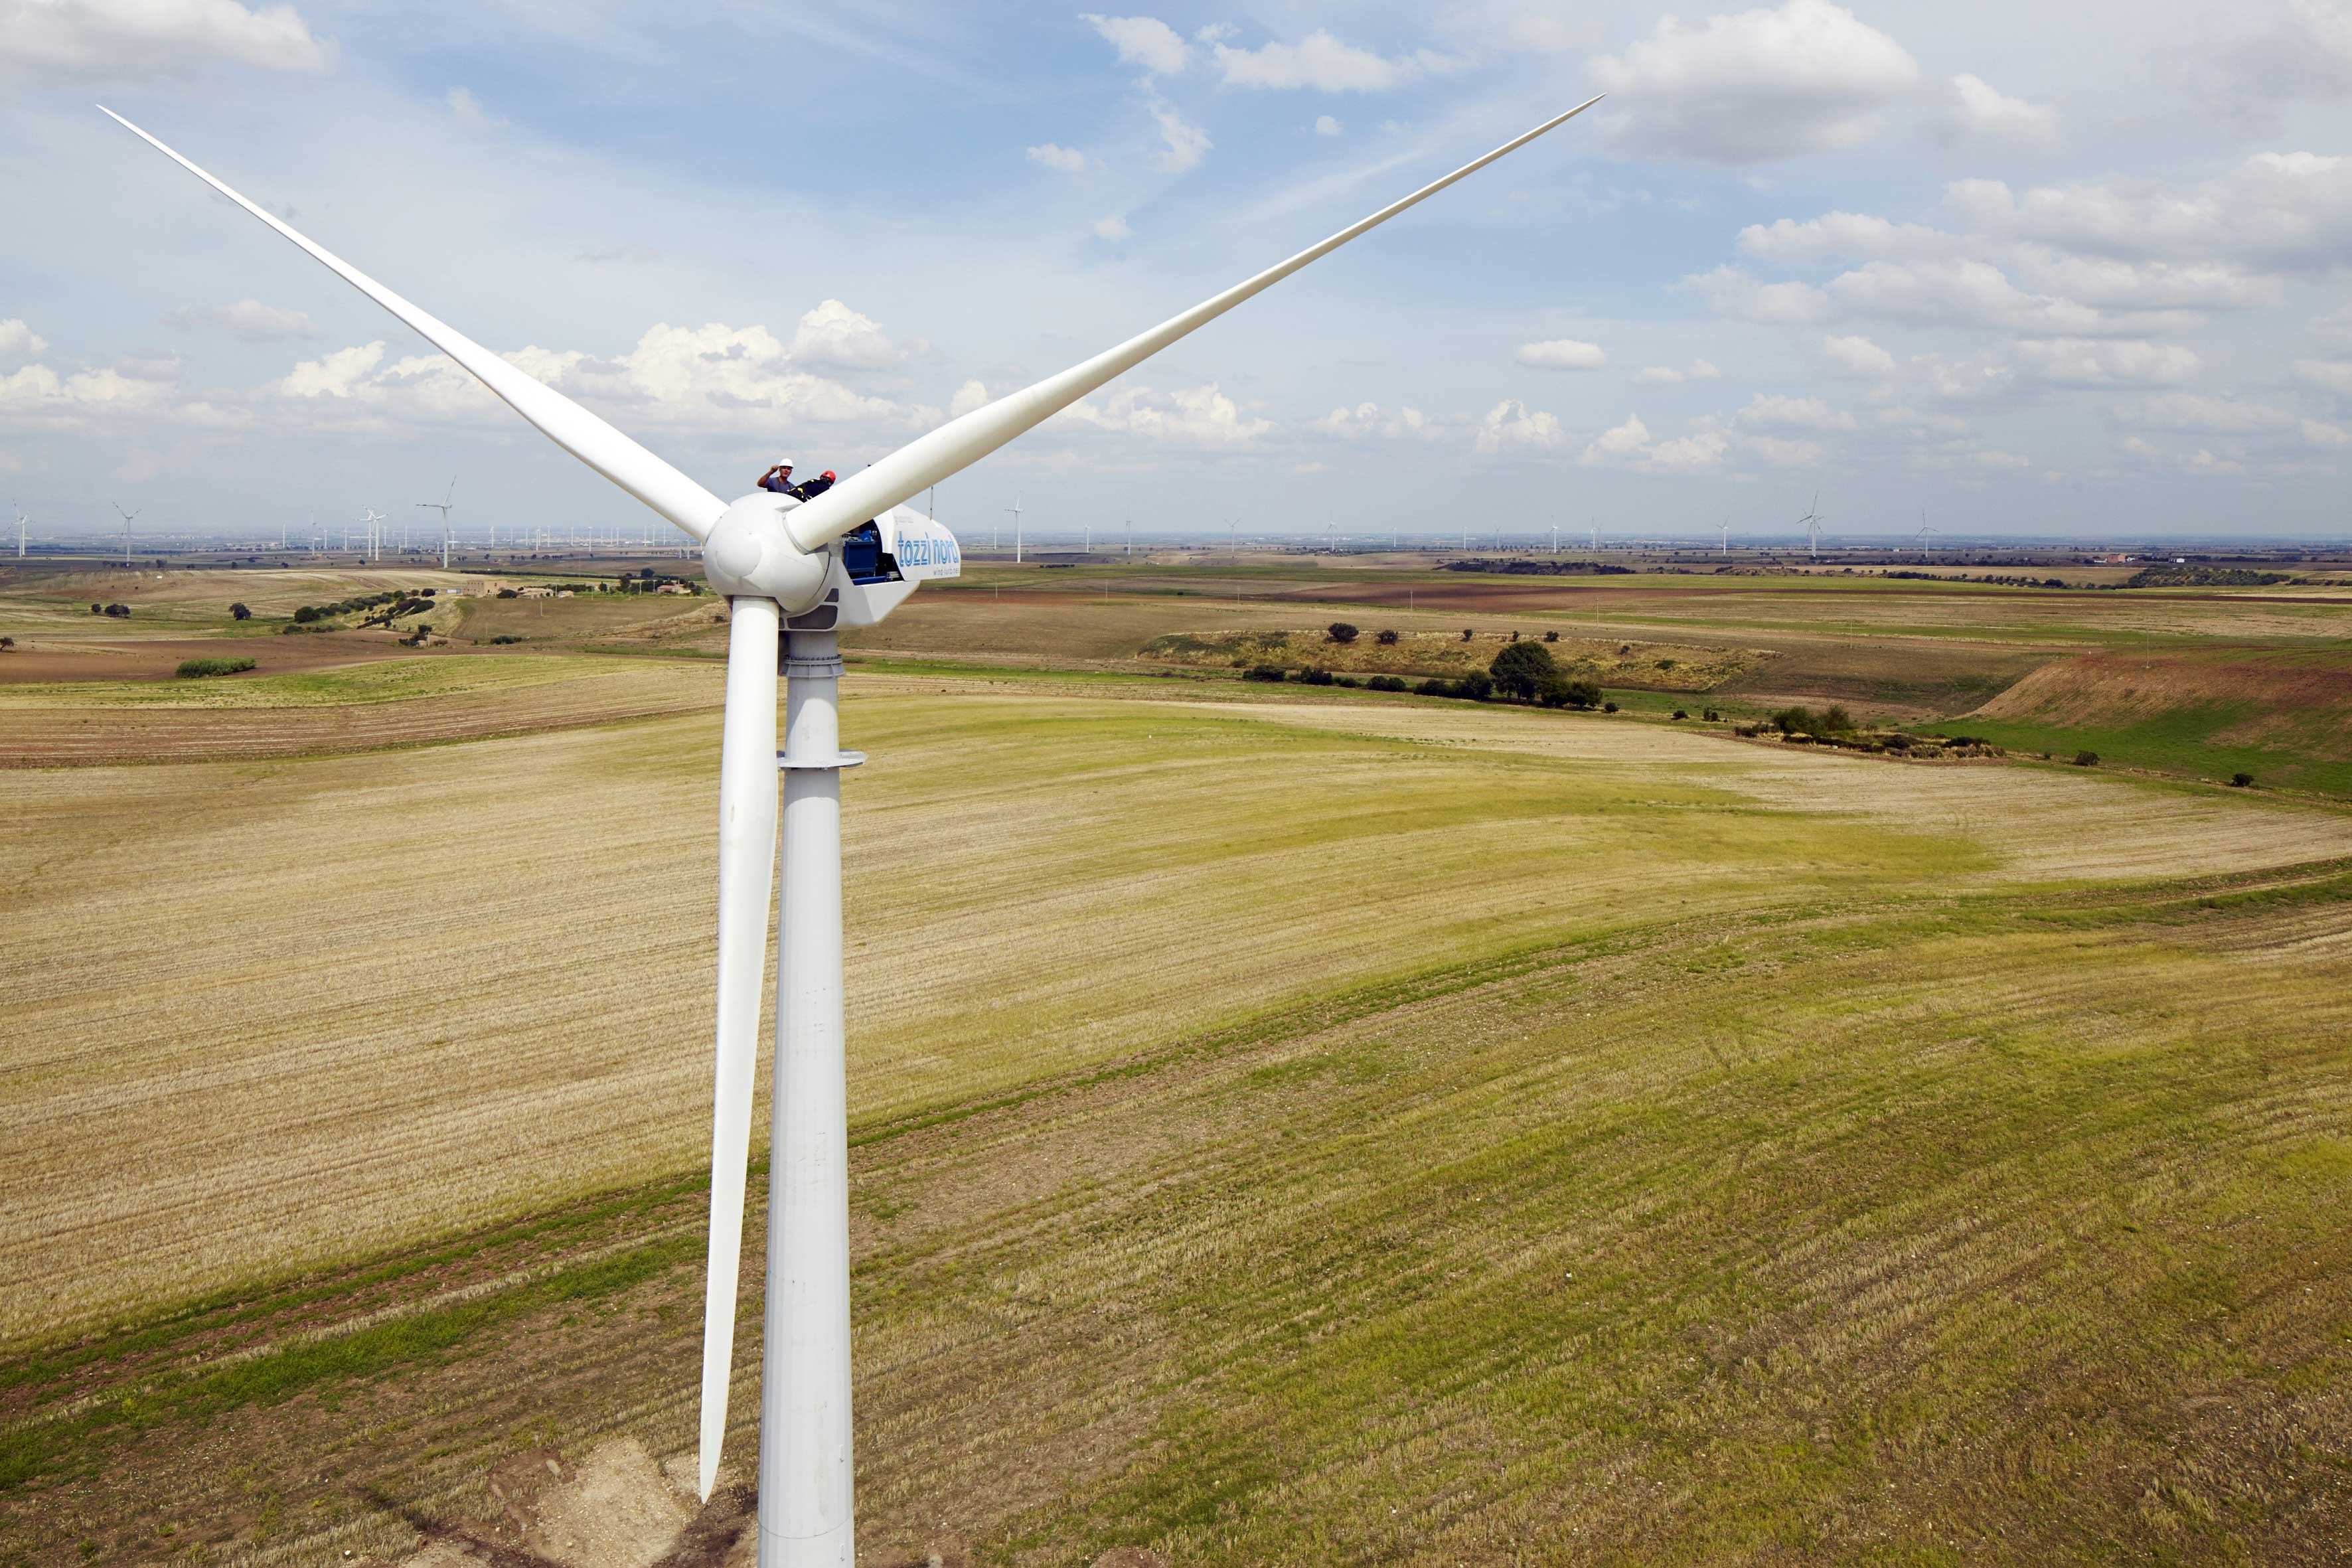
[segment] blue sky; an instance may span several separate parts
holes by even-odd
[[[1817,488],[1832,531],[2056,534],[2347,533],[2352,444],[2352,7],[2314,0],[2248,5],[1787,4],[1676,10],[1510,0],[1072,12],[999,6],[239,4],[236,0],[0,0],[0,175],[17,219],[0,272],[0,479],[44,528],[95,526],[116,499],[172,527],[277,529],[412,507],[458,473],[461,529],[646,521],[357,295],[95,113],[102,100],[362,268],[607,416],[727,496],[780,454],[846,471],[971,403],[1056,370],[1242,278],[1598,89],[1603,105],[1206,329],[943,489],[941,517],[976,538],[1017,498],[1042,535],[1117,523],[1270,533],[1604,531],[1649,535],[1785,532]]]

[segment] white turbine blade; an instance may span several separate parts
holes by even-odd
[[[1321,242],[1110,350],[951,421],[883,458],[789,514],[786,528],[796,544],[811,552],[956,473],[1218,316],[1335,249],[1580,113],[1600,99],[1596,95]]]
[[[712,1166],[699,1444],[699,1494],[707,1502],[714,1483],[726,1426],[758,1042],[776,847],[779,794],[776,751],[780,610],[774,600],[747,596],[733,598],[721,754],[719,954]]]
[[[562,448],[699,542],[706,539],[726,505],[705,488],[577,404],[509,364],[502,358],[335,257],[131,122],[100,105],[103,112],[345,279],[441,350]]]

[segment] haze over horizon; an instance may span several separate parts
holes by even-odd
[[[208,531],[405,511],[459,475],[459,526],[640,527],[642,514],[371,304],[96,113],[100,98],[317,240],[602,414],[722,494],[740,493],[775,456],[848,471],[962,408],[1065,366],[1297,249],[1595,90],[1606,103],[1149,363],[941,490],[940,516],[973,542],[1017,499],[1041,536],[1132,513],[1139,531],[1369,532],[1585,533],[1787,538],[1816,488],[1832,533],[1901,535],[1919,512],[1951,536],[2343,538],[2351,441],[2352,8],[2314,0],[2239,6],[1785,5],[1681,12],[1473,0],[1443,7],[1165,7],[1132,16],[899,5],[730,10],[720,22],[667,10],[0,0],[0,162],[21,218],[0,301],[0,481],[47,531],[107,532],[118,500],[152,528]]]

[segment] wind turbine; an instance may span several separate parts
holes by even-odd
[[[1818,501],[1818,489],[1807,513],[1798,521],[1808,528],[1809,555],[1814,562],[1818,560],[1819,524],[1821,520],[1817,512]]]
[[[454,475],[443,503],[420,502],[415,504],[421,509],[436,510],[440,513],[441,530],[441,568],[446,571],[448,566],[449,535],[449,513],[453,509],[454,487],[456,476]]]
[[[1722,539],[1721,554],[1727,557],[1728,550],[1728,517],[1721,526]]]
[[[1923,521],[1916,536],[1919,542],[1920,558],[1924,563],[1928,537],[1937,531],[1927,524],[1923,513]]]
[[[371,508],[363,515],[362,521],[366,528],[365,539],[370,560],[380,559],[379,525],[386,518]]]
[[[764,951],[779,858],[782,886],[758,1491],[759,1560],[763,1566],[853,1563],[854,1542],[839,773],[865,759],[838,746],[836,626],[877,623],[924,579],[958,575],[961,553],[951,534],[899,504],[976,462],[1156,353],[1320,258],[1580,113],[1597,98],[1557,116],[1303,251],[1085,361],[933,429],[804,504],[762,490],[728,503],[600,418],[323,249],[120,116],[110,116],[359,289],[440,349],[565,450],[661,515],[702,547],[706,578],[731,602],[719,770],[719,871],[713,1159],[699,1448],[699,1492],[707,1500],[716,1480],[729,1393]],[[783,752],[775,752],[778,674],[786,675]]]
[[[117,503],[110,502],[123,519],[124,552],[124,563],[128,568],[131,563],[131,526],[133,520],[143,511],[143,508],[126,511]]]
[[[1591,526],[1591,549],[1597,553],[1601,548],[1600,531],[1596,521]]]
[[[18,536],[16,543],[16,556],[20,559],[25,558],[26,552],[26,524],[28,521],[28,516],[12,502],[12,510],[15,514],[16,530]]]
[[[1015,502],[1012,507],[1003,510],[1008,511],[1014,517],[1016,542],[1016,564],[1022,562],[1023,539],[1021,517],[1022,510],[1017,494]]]

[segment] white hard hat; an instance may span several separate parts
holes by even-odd
[[[775,466],[788,468],[796,467],[794,461],[789,458],[780,458]]]

